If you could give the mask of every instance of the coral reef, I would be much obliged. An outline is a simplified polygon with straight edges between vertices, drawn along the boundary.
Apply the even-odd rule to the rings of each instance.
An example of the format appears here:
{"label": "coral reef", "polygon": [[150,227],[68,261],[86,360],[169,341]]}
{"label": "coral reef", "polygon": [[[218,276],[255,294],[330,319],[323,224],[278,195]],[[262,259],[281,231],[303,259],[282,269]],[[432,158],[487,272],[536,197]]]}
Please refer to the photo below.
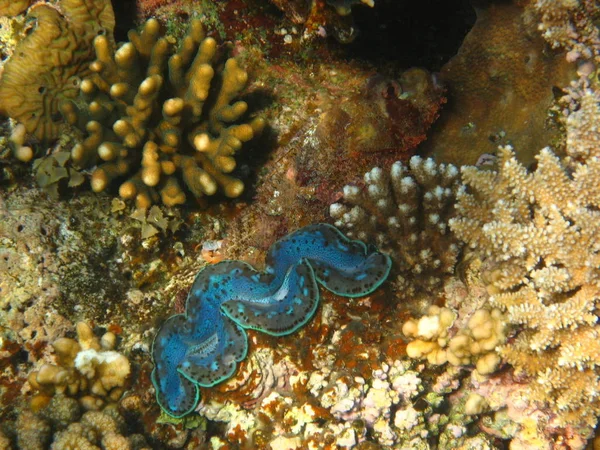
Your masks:
{"label": "coral reef", "polygon": [[[504,147],[499,150],[498,171],[487,171],[468,166],[462,169],[463,179],[467,186],[458,196],[459,217],[450,220],[451,230],[478,252],[483,260],[483,279],[487,281],[491,304],[506,312],[509,321],[520,329],[516,338],[502,347],[500,353],[517,371],[532,378],[527,390],[528,401],[548,404],[557,416],[556,423],[562,427],[572,424],[594,427],[600,411],[599,395],[597,391],[599,359],[597,301],[599,297],[598,248],[598,192],[597,183],[600,167],[595,148],[589,148],[585,156],[575,149],[588,143],[579,142],[577,146],[567,148],[568,152],[581,161],[563,161],[547,148],[540,152],[536,169],[531,173],[517,161],[511,147]],[[579,132],[590,123],[571,117],[572,132]]]}
{"label": "coral reef", "polygon": [[[237,380],[226,383],[233,385],[222,398],[211,394],[203,400],[198,411],[214,422],[223,423],[224,432],[211,440],[220,445],[232,444],[271,448],[281,445],[285,448],[317,448],[321,446],[336,448],[358,448],[371,445],[411,448],[429,448],[434,445],[438,448],[470,448],[502,448],[492,444],[495,440],[471,425],[477,421],[480,414],[473,408],[479,408],[484,414],[490,412],[486,404],[471,402],[467,408],[467,394],[449,395],[457,392],[464,376],[458,371],[445,372],[441,375],[423,375],[424,367],[411,361],[383,358],[382,362],[375,362],[362,376],[356,367],[336,366],[336,347],[344,345],[343,326],[313,354],[315,367],[307,371],[294,371],[283,381],[271,386],[267,392],[262,391],[258,401],[245,405],[237,401],[236,390],[240,388]],[[484,385],[476,386],[466,382],[476,395],[483,395]],[[372,352],[380,343],[361,347],[361,352],[367,348]],[[327,323],[336,323],[338,319],[328,314]],[[505,403],[500,406],[494,397],[493,406],[500,409]],[[414,407],[420,398],[422,408]]]}
{"label": "coral reef", "polygon": [[[205,1],[200,17],[210,36],[220,38],[250,76],[247,85],[226,106],[257,102],[272,128],[264,135],[270,153],[236,152],[231,176],[255,186],[234,202],[197,201],[209,208],[169,208],[159,204],[163,183],[176,178],[179,190],[192,200],[179,156],[196,156],[194,125],[162,115],[169,98],[187,99],[191,84],[175,90],[167,60],[190,50],[190,65],[179,72],[191,80],[193,61],[206,41],[194,38],[199,1],[136,0],[141,15],[156,17],[122,46],[112,45],[112,32],[77,36],[83,76],[68,97],[57,94],[52,122],[60,131],[54,149],[42,148],[14,119],[0,124],[0,216],[0,448],[379,448],[584,449],[598,415],[597,286],[597,206],[599,100],[597,71],[597,5],[591,1],[477,1],[478,22],[455,59],[438,74],[408,67],[406,55],[423,49],[404,39],[384,42],[387,27],[403,24],[423,43],[434,39],[436,23],[406,15],[404,22],[383,16],[415,2],[376,0],[372,10],[356,1],[252,0]],[[232,375],[215,386],[198,388],[202,398],[195,411],[182,418],[167,417],[155,400],[151,342],[166,317],[185,314],[189,288],[201,268],[225,268],[224,258],[263,267],[271,245],[292,231],[326,218],[331,203],[336,221],[355,238],[382,245],[395,260],[400,280],[365,297],[341,298],[323,288],[315,315],[292,335],[276,336],[244,328],[251,350]],[[119,336],[119,354],[127,356],[131,373],[126,393],[115,403],[121,388],[98,381],[110,352],[101,347],[83,354],[78,372],[75,360],[62,370],[60,343],[81,319],[90,322],[99,333]],[[91,1],[37,1],[26,16],[0,18],[0,65],[9,66],[16,43],[49,32],[52,23],[70,30],[69,8]],[[110,193],[129,180],[135,184],[140,206],[153,206],[130,213],[126,199],[83,192],[56,202],[43,194],[80,186],[97,169],[94,183]],[[218,47],[210,66],[215,72],[200,122],[208,127],[212,102],[219,95],[225,62]],[[141,102],[153,105],[142,133],[131,138],[114,132],[120,119],[141,124]],[[163,63],[155,101],[140,88],[159,64],[137,48],[150,49]],[[440,44],[421,57],[432,72],[444,64]],[[35,178],[45,191],[30,186],[26,165],[8,159],[34,160],[36,151],[45,156],[34,163]],[[459,175],[449,162],[485,163],[464,171],[464,183],[455,208]],[[180,130],[178,152],[162,154],[173,129]],[[445,18],[456,29],[468,28],[470,17],[462,13]],[[352,6],[351,15],[339,16],[333,4]],[[50,44],[46,55],[72,63]],[[411,156],[432,150],[438,163]],[[496,145],[509,142],[521,152],[516,156]],[[73,155],[76,127],[86,131]],[[245,114],[223,128],[251,123]],[[554,148],[534,160],[533,153],[546,144]],[[133,15],[122,14],[118,38]],[[111,405],[99,411],[84,411],[100,401]],[[111,95],[126,87],[127,93],[120,104]],[[445,97],[440,80],[447,86],[450,103],[441,110]],[[337,45],[332,35],[345,42],[358,36],[353,45]],[[76,124],[72,131],[64,123],[63,112]],[[128,173],[110,171],[124,161]],[[97,21],[75,20],[83,28]],[[33,370],[34,390],[25,378]],[[106,162],[114,145],[121,150]],[[206,128],[210,142],[220,139]],[[139,59],[129,71],[128,58]],[[217,322],[227,315],[219,308]],[[77,349],[72,338],[65,347]]]}
{"label": "coral reef", "polygon": [[330,206],[330,214],[335,220],[335,224],[346,232],[348,236],[367,241],[372,240],[383,251],[388,253],[394,260],[394,271],[398,276],[396,283],[398,290],[406,295],[413,295],[416,290],[432,292],[440,287],[443,280],[452,274],[461,248],[460,242],[449,233],[448,220],[453,216],[455,198],[459,183],[459,171],[454,165],[437,164],[432,160],[413,156],[407,166],[399,162],[392,164],[388,172],[378,167],[364,175],[365,186],[348,185],[344,187],[344,203],[335,203]]}

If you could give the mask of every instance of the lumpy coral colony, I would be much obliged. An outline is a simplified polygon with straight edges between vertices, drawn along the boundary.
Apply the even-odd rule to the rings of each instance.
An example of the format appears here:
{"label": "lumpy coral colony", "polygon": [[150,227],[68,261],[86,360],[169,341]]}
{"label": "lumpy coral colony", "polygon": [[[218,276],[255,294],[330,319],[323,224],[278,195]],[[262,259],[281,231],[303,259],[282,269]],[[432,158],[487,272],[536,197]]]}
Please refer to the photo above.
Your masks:
{"label": "lumpy coral colony", "polygon": [[[579,61],[578,76],[553,106],[565,138],[540,151],[530,169],[508,144],[500,147],[483,166],[458,167],[415,156],[390,165],[385,158],[358,183],[350,173],[348,186],[331,199],[330,215],[346,236],[328,224],[310,225],[283,238],[268,250],[264,272],[240,261],[223,261],[200,270],[188,295],[185,312],[168,318],[155,337],[152,349],[154,368],[151,377],[161,409],[178,418],[196,409],[207,421],[224,423],[214,435],[196,426],[195,433],[214,447],[299,448],[392,446],[407,448],[505,448],[564,448],[583,449],[595,433],[600,410],[600,325],[598,319],[600,292],[600,192],[599,85],[600,41],[596,23],[600,10],[595,2],[537,0],[511,4],[516,16],[533,18],[516,7],[526,2],[542,22],[532,21],[552,46],[566,49],[568,61]],[[36,173],[41,184],[67,178],[72,185],[83,181],[79,170],[97,166],[91,181],[97,189],[114,178],[126,180],[124,189],[141,207],[161,199],[167,205],[183,200],[180,194],[194,191],[186,176],[190,156],[224,193],[236,183],[222,183],[206,169],[198,154],[212,158],[214,148],[233,148],[243,141],[241,123],[245,103],[233,100],[246,76],[234,65],[233,77],[206,59],[215,43],[203,37],[195,21],[177,51],[152,20],[113,53],[113,18],[104,1],[61,0],[59,10],[40,3],[29,10],[34,25],[5,66],[0,95],[12,77],[36,95],[12,94],[25,112],[12,138],[17,156],[26,161],[33,153],[22,143],[25,131],[47,139],[65,119],[85,128],[88,136],[73,152],[57,152],[36,162]],[[151,395],[146,366],[115,352],[116,336],[108,331],[98,342],[89,326],[79,324],[77,339],[54,340],[55,362],[37,367],[29,376],[32,410],[19,415],[16,436],[22,448],[38,448],[25,443],[30,429],[51,430],[32,415],[51,423],[60,403],[77,410],[56,427],[56,448],[75,448],[72,439],[89,436],[96,446],[105,435],[94,423],[125,405],[150,417],[155,431],[157,406],[139,406]],[[247,328],[273,335],[288,335],[308,323],[319,302],[318,284],[340,296],[353,297],[371,293],[387,277],[393,259],[394,298],[384,304],[376,296],[349,303],[348,312],[335,301],[324,302],[319,323],[297,337],[308,357],[293,355],[289,345],[274,346],[257,332],[248,356]],[[286,229],[306,218],[306,210],[293,217],[279,212],[283,196],[276,190],[258,216]],[[198,122],[188,123],[176,113],[178,105],[194,111],[202,96],[196,94],[203,82],[210,91]],[[172,290],[153,291],[169,294],[188,287],[200,264],[195,260],[185,273],[171,276]],[[497,56],[477,69],[488,71],[493,83],[503,62]],[[131,371],[140,375],[130,397],[121,399]],[[309,126],[297,136],[305,155],[314,127]],[[232,92],[213,122],[214,102],[225,92]],[[329,6],[370,4],[359,0],[328,0]],[[283,159],[276,162],[293,179],[293,161]],[[0,422],[0,447],[5,446],[9,421]],[[220,384],[209,392],[198,407],[200,387]],[[235,223],[227,222],[227,239],[240,246],[241,239],[232,239]],[[83,80],[72,85],[73,73],[59,69],[75,67]],[[179,139],[184,151],[168,153],[169,144]],[[477,43],[493,49],[497,38],[477,39]],[[261,119],[246,123],[254,135],[262,126]],[[34,235],[19,224],[14,238]],[[58,73],[64,90],[39,79],[53,80]],[[125,335],[131,340],[133,317],[128,315]],[[136,342],[144,353],[149,331]],[[264,238],[256,249],[265,250],[274,239]],[[37,67],[43,78],[25,70],[24,64]],[[143,62],[140,72],[131,71],[132,60]],[[375,243],[382,253],[350,238]],[[222,81],[205,78],[211,67]],[[41,304],[39,316],[56,316]],[[248,216],[260,199],[240,211]],[[177,69],[178,58],[188,62],[186,69]],[[245,227],[244,233],[257,234],[258,227]],[[146,128],[142,137],[128,127]],[[39,42],[48,43],[47,52],[39,52]],[[224,168],[233,160],[214,159]],[[154,71],[168,66],[168,77]],[[14,307],[10,317],[24,315]],[[302,1],[272,3],[306,5]],[[80,408],[101,410],[81,414]],[[29,256],[37,254],[29,241]],[[178,75],[185,80],[176,90]],[[236,87],[228,91],[226,78]],[[479,156],[482,147],[471,146]],[[548,92],[549,84],[537,83]]]}
{"label": "lumpy coral colony", "polygon": [[[145,208],[159,201],[168,206],[178,205],[186,201],[186,192],[197,198],[221,192],[228,197],[238,197],[245,187],[241,180],[229,175],[236,167],[235,154],[243,145],[263,130],[263,118],[243,120],[249,107],[245,101],[236,100],[249,78],[233,57],[221,65],[217,56],[217,42],[206,34],[200,20],[192,19],[187,33],[176,48],[172,38],[163,36],[158,20],[148,20],[140,32],[129,31],[129,41],[116,48],[113,37],[114,17],[109,2],[64,0],[60,4],[63,15],[55,8],[43,4],[32,7],[27,15],[36,25],[18,45],[13,56],[5,65],[0,84],[0,100],[2,112],[21,122],[26,130],[42,140],[57,139],[63,120],[83,131],[86,137],[69,152],[62,151],[40,159],[35,164],[36,178],[41,186],[51,186],[66,178],[71,186],[82,184],[85,170],[91,170],[91,186],[94,191],[105,191],[113,180],[119,180],[119,195]],[[33,151],[22,143],[22,131],[13,135],[16,157],[25,161],[33,159]]]}
{"label": "lumpy coral colony", "polygon": [[205,268],[196,277],[187,300],[185,313],[172,316],[161,328],[154,341],[152,352],[155,364],[152,376],[159,404],[170,415],[180,417],[192,411],[200,400],[198,386],[212,386],[230,377],[235,371],[236,363],[245,358],[248,348],[247,337],[244,329],[253,329],[277,336],[293,333],[310,319],[318,306],[319,296],[318,283],[335,294],[346,297],[364,296],[375,290],[388,276],[392,261],[387,255],[368,249],[361,241],[351,241],[331,225],[317,224],[302,228],[273,244],[267,255],[265,271],[259,273],[251,265],[238,261],[225,261]]}

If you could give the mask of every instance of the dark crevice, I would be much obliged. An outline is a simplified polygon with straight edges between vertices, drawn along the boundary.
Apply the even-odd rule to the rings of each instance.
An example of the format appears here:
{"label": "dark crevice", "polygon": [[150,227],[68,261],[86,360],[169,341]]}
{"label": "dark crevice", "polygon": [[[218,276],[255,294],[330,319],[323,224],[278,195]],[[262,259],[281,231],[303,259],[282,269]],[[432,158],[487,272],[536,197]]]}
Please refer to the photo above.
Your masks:
{"label": "dark crevice", "polygon": [[404,67],[422,67],[437,72],[458,50],[467,34],[475,22],[475,12],[470,0],[422,0],[418,1],[406,0],[376,0],[374,9],[360,5],[354,7],[352,15],[356,28],[360,31],[357,37],[351,44],[346,44],[349,57],[362,59],[375,63],[397,62]]}

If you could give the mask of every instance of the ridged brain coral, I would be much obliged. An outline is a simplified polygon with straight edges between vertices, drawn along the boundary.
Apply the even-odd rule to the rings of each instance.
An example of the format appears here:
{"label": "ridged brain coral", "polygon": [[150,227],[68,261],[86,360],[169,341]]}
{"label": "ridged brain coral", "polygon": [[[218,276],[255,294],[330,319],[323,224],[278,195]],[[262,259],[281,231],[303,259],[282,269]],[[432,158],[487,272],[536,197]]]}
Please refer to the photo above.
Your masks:
{"label": "ridged brain coral", "polygon": [[[111,39],[115,21],[110,2],[103,0],[84,1],[80,0],[64,0],[56,7],[41,3],[31,8],[26,17],[26,21],[31,27],[17,46],[12,57],[5,63],[0,84],[0,112],[13,118],[24,125],[28,133],[33,134],[38,140],[51,140],[58,137],[62,119],[60,112],[62,106],[78,96],[78,88],[81,77],[89,75],[88,67],[94,56],[92,41],[98,35],[103,34]],[[8,14],[15,11],[6,9],[0,4],[2,14]]]}
{"label": "ridged brain coral", "polygon": [[13,16],[21,13],[28,8],[31,2],[30,0],[0,0],[0,15]]}

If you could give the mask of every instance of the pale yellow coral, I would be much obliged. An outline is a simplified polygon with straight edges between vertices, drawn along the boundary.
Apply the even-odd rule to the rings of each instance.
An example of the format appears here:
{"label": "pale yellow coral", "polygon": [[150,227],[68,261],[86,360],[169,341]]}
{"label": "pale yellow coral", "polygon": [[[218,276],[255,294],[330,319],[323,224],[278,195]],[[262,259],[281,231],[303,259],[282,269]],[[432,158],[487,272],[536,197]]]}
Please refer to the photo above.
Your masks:
{"label": "pale yellow coral", "polygon": [[407,347],[407,355],[412,358],[427,358],[430,363],[438,365],[443,364],[448,361],[446,349],[449,340],[448,333],[449,329],[456,319],[456,313],[447,308],[442,308],[435,306],[431,306],[428,310],[427,314],[418,320],[411,319],[404,324],[402,328],[403,335],[417,339],[410,342]]}
{"label": "pale yellow coral", "polygon": [[567,122],[570,133],[576,136],[567,148],[570,157],[562,160],[546,148],[540,152],[536,170],[531,172],[518,162],[510,146],[499,149],[498,172],[485,171],[471,167],[463,169],[463,179],[468,187],[458,195],[459,217],[449,221],[452,230],[485,258],[483,278],[487,283],[491,303],[506,312],[509,321],[521,330],[515,339],[501,347],[500,354],[518,371],[534,378],[529,390],[529,400],[548,403],[559,416],[562,425],[576,420],[580,424],[594,425],[600,410],[600,393],[597,387],[600,380],[600,348],[597,307],[600,296],[600,190],[597,183],[600,178],[600,159],[595,155],[597,148],[581,149],[590,140],[576,141],[592,129],[589,121],[598,116],[589,110],[597,107],[584,99],[582,105],[593,117],[586,117],[573,114]]}
{"label": "pale yellow coral", "polygon": [[404,335],[413,339],[407,346],[407,355],[411,358],[419,359],[425,358],[432,364],[439,365],[448,362],[455,366],[475,363],[477,372],[484,376],[493,372],[498,368],[501,361],[499,355],[495,352],[497,346],[505,342],[506,338],[505,328],[506,320],[498,309],[491,310],[481,309],[474,312],[468,320],[465,326],[458,329],[452,329],[457,319],[457,314],[449,308],[441,308],[437,306],[431,306],[428,310],[426,315],[417,320],[413,319],[407,321],[403,326],[402,331]]}
{"label": "pale yellow coral", "polygon": [[65,395],[77,397],[82,407],[88,410],[98,410],[108,402],[115,402],[120,398],[131,371],[129,360],[123,355],[113,350],[116,340],[114,334],[110,332],[105,333],[100,340],[94,334],[90,326],[82,321],[77,326],[78,340],[67,338],[59,338],[52,344],[57,358],[57,364],[45,364],[30,374],[29,381],[32,387],[40,392],[32,398],[32,409],[38,410],[46,406],[52,395],[59,393]]}
{"label": "pale yellow coral", "polygon": [[467,398],[465,403],[464,410],[467,415],[475,415],[480,414],[490,407],[484,397],[476,393],[471,393]]}

